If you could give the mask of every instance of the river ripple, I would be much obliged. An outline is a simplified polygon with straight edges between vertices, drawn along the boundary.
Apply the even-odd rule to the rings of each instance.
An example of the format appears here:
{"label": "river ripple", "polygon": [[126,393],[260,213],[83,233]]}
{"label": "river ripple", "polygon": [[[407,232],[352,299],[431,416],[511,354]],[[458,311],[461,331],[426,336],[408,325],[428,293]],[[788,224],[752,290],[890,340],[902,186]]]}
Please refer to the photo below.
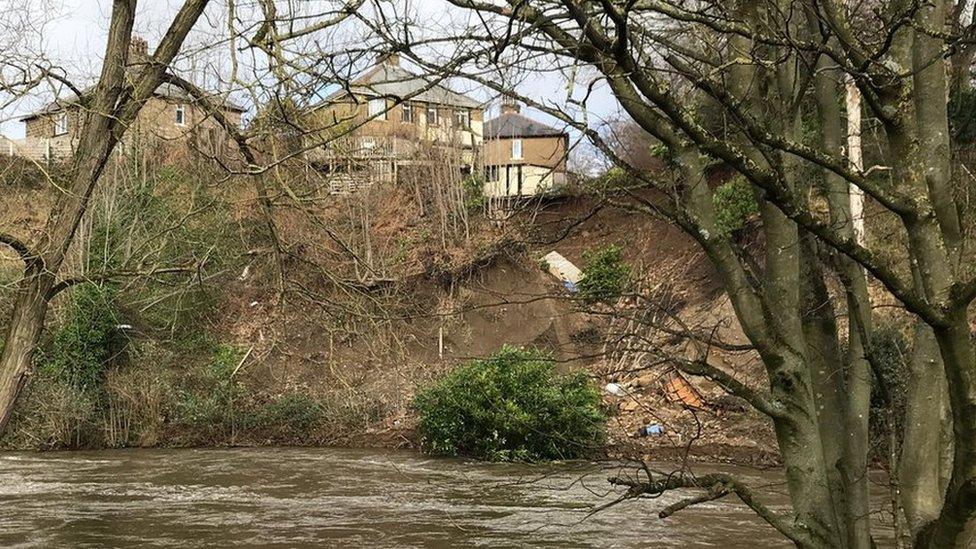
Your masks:
{"label": "river ripple", "polygon": [[[633,467],[587,463],[530,466],[429,458],[416,453],[369,450],[268,448],[213,450],[137,450],[34,454],[20,453],[0,454],[0,547],[591,547],[686,547],[759,548],[788,546],[777,533],[732,499],[700,505],[665,520],[657,519],[656,511],[686,494],[669,494],[655,500],[629,501],[589,516],[590,510],[615,498],[605,478]],[[748,469],[733,470],[763,491],[774,506],[784,504],[780,475]],[[700,472],[729,467],[700,467]]]}

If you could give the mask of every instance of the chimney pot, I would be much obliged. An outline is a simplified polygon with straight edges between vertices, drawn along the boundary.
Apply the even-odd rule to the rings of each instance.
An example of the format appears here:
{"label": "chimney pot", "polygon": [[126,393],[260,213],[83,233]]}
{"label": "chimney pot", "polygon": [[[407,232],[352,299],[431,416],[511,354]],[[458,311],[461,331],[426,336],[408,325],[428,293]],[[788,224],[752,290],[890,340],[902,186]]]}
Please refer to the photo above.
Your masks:
{"label": "chimney pot", "polygon": [[520,113],[520,106],[517,100],[513,98],[505,96],[507,97],[503,97],[501,105],[501,114],[507,114]]}
{"label": "chimney pot", "polygon": [[132,35],[129,47],[129,59],[130,63],[135,62],[141,62],[148,59],[148,44],[145,39],[137,35]]}

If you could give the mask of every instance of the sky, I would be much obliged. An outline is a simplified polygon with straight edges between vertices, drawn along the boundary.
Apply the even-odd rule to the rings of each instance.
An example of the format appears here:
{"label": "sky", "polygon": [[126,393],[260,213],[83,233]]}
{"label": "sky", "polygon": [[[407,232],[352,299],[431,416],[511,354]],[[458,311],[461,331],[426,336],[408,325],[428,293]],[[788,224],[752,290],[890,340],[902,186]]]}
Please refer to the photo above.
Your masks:
{"label": "sky", "polygon": [[[38,31],[36,39],[45,55],[64,68],[72,80],[83,85],[91,83],[98,72],[106,40],[112,0],[0,0],[0,15],[28,8]],[[425,25],[427,32],[447,31],[452,25],[463,25],[473,16],[440,0],[395,0],[399,9],[412,10]],[[148,40],[151,49],[156,45],[181,3],[177,0],[141,0],[137,13],[135,32]],[[536,100],[564,107],[568,82],[557,74],[543,72],[525,76],[517,88],[519,92]],[[0,112],[0,134],[13,138],[23,137],[23,124],[18,118],[50,100],[51,94],[37,93]],[[578,112],[578,117],[585,116],[592,126],[616,116],[619,111],[617,104],[605,89],[599,87],[587,105],[587,112]],[[205,42],[224,31],[223,1],[218,0],[197,25],[188,42],[198,41]],[[474,83],[454,80],[450,84],[455,88],[483,102],[494,98],[495,94]],[[543,113],[526,108],[522,113],[555,125],[561,125]],[[488,118],[497,112],[496,100],[489,104]]]}

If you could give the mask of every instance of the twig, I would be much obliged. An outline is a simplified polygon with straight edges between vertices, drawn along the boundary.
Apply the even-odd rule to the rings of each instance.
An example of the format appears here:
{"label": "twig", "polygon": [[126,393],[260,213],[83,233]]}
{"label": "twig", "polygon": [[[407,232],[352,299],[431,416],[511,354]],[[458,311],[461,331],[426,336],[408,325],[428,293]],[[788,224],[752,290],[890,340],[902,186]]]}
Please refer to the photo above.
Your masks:
{"label": "twig", "polygon": [[16,252],[25,263],[28,263],[36,257],[25,243],[16,237],[8,233],[0,232],[0,244],[5,244]]}
{"label": "twig", "polygon": [[684,499],[669,505],[659,512],[659,518],[667,518],[679,511],[691,506],[698,504],[716,500],[726,496],[730,493],[723,484],[719,483],[712,486],[706,493],[696,496]]}
{"label": "twig", "polygon": [[238,364],[233,371],[230,376],[231,380],[236,375],[243,365],[252,352],[254,348],[252,345],[241,359]]}
{"label": "twig", "polygon": [[54,285],[46,296],[48,300],[52,299],[61,292],[73,286],[88,282],[100,282],[117,278],[148,277],[163,274],[192,273],[197,272],[199,265],[190,266],[174,267],[151,269],[147,271],[114,271],[84,275],[65,279]]}

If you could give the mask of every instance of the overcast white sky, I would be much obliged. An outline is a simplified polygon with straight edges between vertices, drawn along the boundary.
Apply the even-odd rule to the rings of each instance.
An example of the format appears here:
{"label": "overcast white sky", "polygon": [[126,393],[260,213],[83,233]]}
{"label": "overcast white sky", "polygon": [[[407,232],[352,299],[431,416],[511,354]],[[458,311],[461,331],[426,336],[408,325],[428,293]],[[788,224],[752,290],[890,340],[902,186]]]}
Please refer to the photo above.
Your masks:
{"label": "overcast white sky", "polygon": [[[106,38],[112,0],[0,0],[0,13],[27,8],[33,11],[32,20],[42,22],[40,40],[44,53],[65,68],[70,76],[81,84],[89,84],[98,71]],[[178,0],[141,0],[137,14],[135,32],[147,39],[152,50],[182,2]],[[401,3],[408,2],[411,9],[419,10],[431,24],[444,26],[464,21],[470,14],[449,6],[441,0],[396,0]],[[526,79],[518,91],[541,101],[559,102],[566,94],[566,83],[553,74]],[[16,118],[44,103],[51,98],[38,95],[0,113],[0,133],[9,137],[18,138],[23,136],[23,124]],[[591,124],[597,124],[606,117],[613,117],[619,108],[605,91],[600,90],[590,102],[586,115]],[[210,35],[223,33],[225,22],[222,14],[224,2],[217,0],[208,17],[202,18],[195,29],[197,40],[204,40]],[[494,95],[469,83],[455,82],[463,91],[480,100],[485,100]],[[545,120],[549,117],[541,113],[525,110],[526,114]]]}

